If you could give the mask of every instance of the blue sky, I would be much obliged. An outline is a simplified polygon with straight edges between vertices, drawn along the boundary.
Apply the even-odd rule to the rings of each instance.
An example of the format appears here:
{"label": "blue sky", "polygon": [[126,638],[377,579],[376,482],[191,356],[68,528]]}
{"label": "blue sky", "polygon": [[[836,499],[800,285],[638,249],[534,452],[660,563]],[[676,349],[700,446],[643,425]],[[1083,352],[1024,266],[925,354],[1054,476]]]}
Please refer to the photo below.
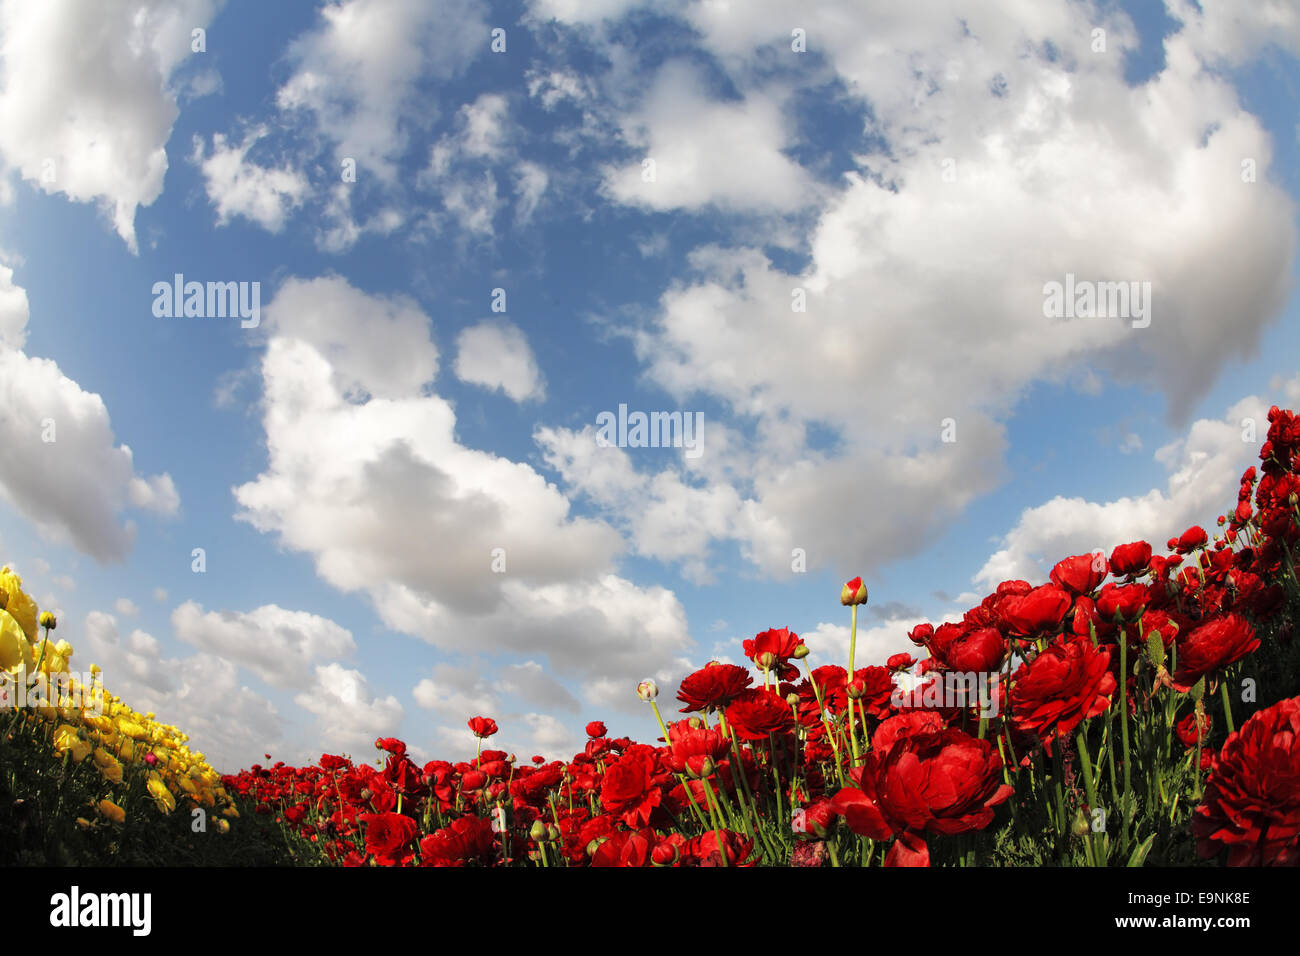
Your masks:
{"label": "blue sky", "polygon": [[[579,747],[588,719],[645,739],[656,729],[633,687],[652,675],[670,700],[681,675],[711,659],[740,659],[740,640],[785,625],[805,635],[816,663],[844,662],[848,620],[836,600],[841,582],[862,573],[871,590],[859,661],[904,649],[912,625],[958,615],[1007,577],[1042,580],[1055,559],[1144,537],[1157,544],[1226,510],[1261,440],[1243,440],[1243,421],[1300,400],[1296,235],[1300,172],[1300,12],[1292,2],[1009,3],[825,4],[440,0],[5,2],[0,18],[0,552],[60,620],[59,630],[126,700],[182,727],[223,768],[344,751],[364,756],[376,735],[400,735],[425,757],[472,754],[467,717],[496,716],[506,750],[562,756]],[[259,283],[258,326],[229,317],[155,317],[153,287],[181,272],[189,281]],[[1045,317],[1043,286],[1069,274],[1085,281],[1151,283],[1151,316]],[[619,408],[702,415],[702,449],[599,447],[596,416]]]}

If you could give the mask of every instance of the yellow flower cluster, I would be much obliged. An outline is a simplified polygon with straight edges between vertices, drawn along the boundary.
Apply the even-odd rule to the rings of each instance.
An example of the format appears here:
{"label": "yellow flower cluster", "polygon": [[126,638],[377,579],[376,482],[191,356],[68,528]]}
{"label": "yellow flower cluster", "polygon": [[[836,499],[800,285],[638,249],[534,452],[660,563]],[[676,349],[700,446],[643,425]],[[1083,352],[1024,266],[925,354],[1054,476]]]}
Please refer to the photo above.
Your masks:
{"label": "yellow flower cluster", "polygon": [[[71,674],[69,662],[75,651],[66,640],[52,641],[48,633],[58,625],[51,613],[39,614],[35,603],[22,589],[22,580],[6,566],[0,572],[0,687],[11,696],[24,696],[26,701],[0,701],[0,708],[19,706],[18,711],[0,710],[0,721],[21,720],[25,730],[43,736],[58,759],[78,764],[90,759],[105,783],[117,788],[141,780],[159,813],[170,814],[182,799],[189,808],[206,807],[225,817],[238,815],[217,774],[201,752],[189,750],[188,737],[175,727],[158,722],[153,713],[140,714],[103,688],[99,667],[91,665],[89,685]],[[119,800],[101,799],[96,808],[103,818],[119,824],[126,819]]]}

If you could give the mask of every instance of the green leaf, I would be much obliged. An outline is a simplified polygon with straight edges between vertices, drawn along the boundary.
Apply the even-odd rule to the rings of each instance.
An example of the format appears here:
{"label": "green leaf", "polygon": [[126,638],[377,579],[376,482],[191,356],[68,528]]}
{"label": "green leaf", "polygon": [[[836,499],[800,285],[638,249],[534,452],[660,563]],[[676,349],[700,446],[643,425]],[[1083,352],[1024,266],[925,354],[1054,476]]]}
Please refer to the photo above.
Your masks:
{"label": "green leaf", "polygon": [[1139,845],[1135,848],[1126,865],[1129,867],[1140,867],[1144,865],[1144,861],[1152,846],[1156,835],[1154,833],[1149,836]]}

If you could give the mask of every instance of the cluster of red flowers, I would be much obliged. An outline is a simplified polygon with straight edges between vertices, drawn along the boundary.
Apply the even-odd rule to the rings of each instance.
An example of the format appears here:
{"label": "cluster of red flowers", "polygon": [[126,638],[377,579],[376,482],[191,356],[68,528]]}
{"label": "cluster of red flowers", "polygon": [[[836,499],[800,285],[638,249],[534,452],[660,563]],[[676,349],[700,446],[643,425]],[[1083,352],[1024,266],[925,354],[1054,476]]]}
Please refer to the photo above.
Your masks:
{"label": "cluster of red flowers", "polygon": [[[837,846],[853,853],[852,862],[924,866],[945,839],[980,833],[1043,789],[1024,782],[1053,764],[1080,793],[1077,809],[1094,806],[1107,770],[1112,795],[1127,794],[1140,754],[1129,752],[1129,731],[1154,728],[1185,748],[1174,756],[1194,782],[1192,828],[1201,856],[1227,851],[1228,864],[1300,864],[1300,696],[1260,709],[1235,731],[1224,676],[1261,646],[1258,626],[1278,620],[1297,590],[1293,559],[1300,532],[1300,419],[1274,407],[1259,475],[1253,466],[1243,475],[1238,504],[1214,539],[1197,526],[1168,541],[1168,556],[1137,540],[1104,553],[1069,556],[1055,565],[1046,584],[1006,580],[959,621],[918,625],[909,636],[926,658],[896,655],[881,667],[808,666],[808,647],[787,628],[768,630],[743,643],[751,668],[713,662],[680,681],[681,720],[662,722],[652,681],[637,689],[654,707],[664,735],[656,746],[610,737],[603,722],[588,724],[586,748],[569,760],[519,762],[508,753],[484,748],[472,761],[413,763],[400,740],[381,738],[382,768],[327,755],[312,767],[257,766],[223,781],[337,864],[454,866],[502,864],[656,866],[840,865]],[[976,675],[979,695],[954,698],[936,692],[951,676]],[[1227,739],[1217,749],[1208,743],[1217,723],[1205,707],[1222,690]],[[1114,854],[1109,838],[1088,841],[1089,860],[1106,863]],[[840,598],[854,609],[868,600],[865,586],[854,578]],[[468,726],[483,741],[498,732],[493,720],[475,716]],[[1071,823],[1059,792],[1051,819],[1067,837]],[[1088,759],[1095,746],[1106,752],[1105,767]]]}

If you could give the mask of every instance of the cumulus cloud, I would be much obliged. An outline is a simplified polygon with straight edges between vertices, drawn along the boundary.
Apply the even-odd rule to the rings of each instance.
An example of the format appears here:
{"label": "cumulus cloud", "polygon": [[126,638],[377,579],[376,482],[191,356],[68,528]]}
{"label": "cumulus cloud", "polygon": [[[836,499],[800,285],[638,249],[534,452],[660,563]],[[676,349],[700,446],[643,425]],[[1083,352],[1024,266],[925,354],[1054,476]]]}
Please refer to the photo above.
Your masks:
{"label": "cumulus cloud", "polygon": [[534,161],[521,159],[516,135],[519,126],[510,122],[510,105],[505,96],[487,92],[461,107],[456,117],[453,131],[441,137],[431,148],[429,162],[417,177],[417,186],[438,198],[442,213],[431,216],[431,222],[440,228],[442,220],[453,220],[466,235],[491,238],[495,233],[495,219],[506,204],[506,193],[513,190],[515,197],[515,222],[522,225],[529,222],[547,190],[551,178],[545,168]]}
{"label": "cumulus cloud", "polygon": [[[743,554],[770,575],[789,573],[792,548],[805,548],[809,567],[839,565],[865,571],[917,551],[1004,474],[1004,425],[1031,384],[1044,381],[1091,389],[1122,384],[1161,392],[1171,423],[1181,423],[1227,361],[1250,358],[1287,298],[1296,244],[1294,202],[1269,177],[1273,143],[1219,69],[1212,33],[1193,24],[1165,39],[1165,68],[1137,87],[1125,80],[1125,54],[1136,50],[1139,35],[1125,14],[1066,2],[1036,2],[971,10],[961,2],[889,6],[876,12],[872,30],[844,29],[845,4],[820,4],[800,16],[816,58],[800,61],[771,24],[785,20],[784,3],[760,0],[743,6],[695,3],[681,12],[724,72],[735,94],[710,100],[685,66],[666,65],[642,102],[611,101],[605,112],[658,163],[656,182],[643,182],[639,167],[610,171],[609,196],[636,208],[805,209],[816,216],[794,246],[808,254],[791,264],[746,241],[697,247],[687,273],[665,289],[653,320],[633,333],[647,376],[681,403],[708,398],[755,428],[695,463],[635,464],[662,477],[603,464],[585,471],[575,436],[556,430],[539,434],[549,460],[573,490],[599,498],[598,481],[620,481],[623,492],[605,505],[615,523],[634,526],[649,500],[703,533],[674,537],[684,567],[703,558],[710,541],[736,539]],[[787,89],[806,68],[806,82],[834,83],[858,109],[867,141],[837,185],[811,188],[787,153],[796,123]],[[1065,319],[1045,316],[1044,285],[1067,277],[1151,283],[1150,325],[1136,315]],[[1289,21],[1280,5],[1232,6],[1235,28],[1220,50],[1234,57]],[[560,3],[533,6],[561,19],[591,21],[631,10],[626,3],[586,16]],[[617,71],[633,56],[612,31],[595,32]],[[681,168],[702,170],[675,183],[663,173],[677,154]],[[1091,30],[1107,29],[1108,54],[1091,52]],[[1258,181],[1242,183],[1240,159],[1258,160]],[[663,551],[647,527],[637,546]],[[1207,5],[1207,18],[1229,18],[1226,5]]]}
{"label": "cumulus cloud", "polygon": [[286,724],[272,702],[239,682],[237,664],[214,654],[200,653],[184,657],[165,657],[159,640],[138,628],[123,638],[114,616],[95,610],[88,615],[71,667],[81,672],[96,662],[103,670],[104,686],[142,712],[153,712],[161,722],[178,727],[189,736],[191,748],[202,751],[219,770],[232,771],[260,759],[264,751],[279,746]]}
{"label": "cumulus cloud", "polygon": [[17,0],[6,0],[0,9],[0,160],[46,192],[62,194],[76,202],[95,202],[103,208],[132,253],[137,250],[134,222],[137,207],[150,205],[161,193],[168,162],[165,147],[179,111],[172,83],[183,61],[191,54],[191,30],[208,26],[221,0],[104,0],[91,10],[77,0],[51,0],[35,4]]}
{"label": "cumulus cloud", "polygon": [[[1153,488],[1143,495],[1104,501],[1058,497],[1026,509],[973,579],[988,591],[1007,579],[1045,580],[1053,563],[1069,555],[1101,550],[1108,554],[1116,545],[1145,539],[1158,549],[1195,523],[1211,529],[1217,516],[1233,503],[1242,472],[1257,461],[1258,449],[1267,428],[1267,413],[1271,402],[1258,396],[1248,396],[1235,403],[1221,419],[1199,419],[1192,424],[1184,436],[1160,448],[1153,457],[1169,474],[1164,488]],[[1292,400],[1300,390],[1300,376],[1274,389]]]}
{"label": "cumulus cloud", "polygon": [[488,44],[488,29],[480,6],[470,0],[330,0],[321,7],[318,23],[291,43],[289,56],[294,72],[276,95],[281,109],[302,111],[311,117],[317,131],[334,145],[336,156],[355,158],[359,167],[391,182],[396,175],[396,165],[408,145],[410,129],[431,122],[437,107],[418,85],[422,79],[444,82],[458,75]]}
{"label": "cumulus cloud", "polygon": [[643,105],[622,120],[624,139],[644,151],[642,161],[607,168],[604,173],[607,190],[620,202],[658,210],[687,209],[715,206],[730,210],[793,211],[813,203],[814,182],[804,169],[781,152],[789,143],[790,125],[783,119],[780,104],[760,95],[736,103],[710,98],[704,77],[697,69],[680,62],[670,62],[659,71]]}
{"label": "cumulus cloud", "polygon": [[455,373],[461,381],[502,391],[516,402],[545,398],[545,387],[533,353],[523,332],[512,323],[502,320],[488,320],[466,328],[458,335]]}
{"label": "cumulus cloud", "polygon": [[372,692],[366,679],[359,671],[332,663],[316,667],[314,685],[293,698],[297,705],[316,716],[320,742],[324,747],[356,753],[363,760],[372,752],[375,739],[391,734],[401,721],[405,712],[399,701],[391,695],[382,697]]}
{"label": "cumulus cloud", "polygon": [[123,560],[135,540],[135,524],[121,516],[128,507],[169,515],[177,513],[179,497],[170,475],[137,476],[130,447],[117,443],[103,399],[65,376],[53,361],[29,356],[20,350],[26,336],[27,306],[26,292],[12,283],[12,270],[0,264],[0,497],[28,518],[47,538],[68,543],[102,563]]}
{"label": "cumulus cloud", "polygon": [[[311,555],[322,578],[342,591],[367,593],[385,624],[453,653],[501,652],[544,663],[556,677],[579,681],[589,699],[602,678],[618,685],[624,707],[636,702],[630,688],[647,673],[665,679],[685,666],[681,656],[690,643],[683,609],[670,590],[637,586],[615,574],[614,563],[623,548],[619,533],[603,522],[572,516],[569,501],[529,465],[465,446],[455,436],[455,414],[447,401],[429,390],[435,348],[427,338],[428,319],[399,309],[401,334],[395,334],[392,301],[341,286],[339,279],[288,281],[267,309],[269,337],[261,365],[268,467],[258,478],[234,489],[240,518],[292,550]],[[340,299],[351,302],[345,334],[336,334],[332,316]],[[391,374],[415,356],[419,373]]]}
{"label": "cumulus cloud", "polygon": [[356,649],[351,633],[331,620],[303,611],[290,611],[273,604],[260,607],[250,612],[204,611],[201,605],[190,600],[176,608],[170,617],[174,632],[179,639],[205,652],[214,654],[246,668],[273,686],[301,689],[311,686],[317,675],[315,661],[350,656]]}
{"label": "cumulus cloud", "polygon": [[201,137],[195,137],[192,160],[202,172],[209,201],[217,211],[219,225],[226,225],[232,217],[240,216],[254,222],[273,233],[281,231],[289,212],[301,205],[310,185],[303,174],[286,166],[275,168],[258,165],[246,159],[248,152],[268,132],[265,126],[248,131],[240,145],[229,145],[222,134],[213,134],[211,152],[207,150]]}

